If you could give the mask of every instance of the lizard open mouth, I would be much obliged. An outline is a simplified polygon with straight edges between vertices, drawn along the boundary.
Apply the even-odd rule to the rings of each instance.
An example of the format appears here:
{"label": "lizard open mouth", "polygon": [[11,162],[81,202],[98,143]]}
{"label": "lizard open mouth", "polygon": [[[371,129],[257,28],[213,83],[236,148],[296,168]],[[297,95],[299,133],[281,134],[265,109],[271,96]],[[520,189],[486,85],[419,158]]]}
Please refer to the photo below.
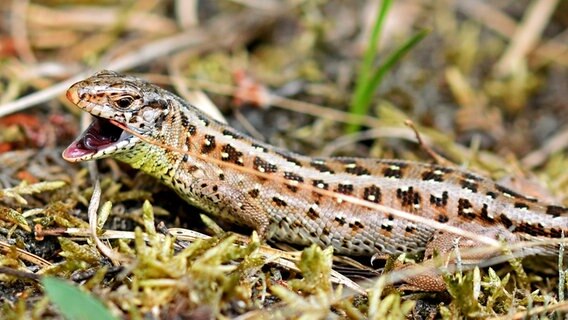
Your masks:
{"label": "lizard open mouth", "polygon": [[63,153],[63,158],[73,162],[99,158],[110,154],[124,146],[130,144],[130,141],[134,136],[115,125],[108,119],[94,116],[94,120],[88,128],[74,141],[67,147]]}

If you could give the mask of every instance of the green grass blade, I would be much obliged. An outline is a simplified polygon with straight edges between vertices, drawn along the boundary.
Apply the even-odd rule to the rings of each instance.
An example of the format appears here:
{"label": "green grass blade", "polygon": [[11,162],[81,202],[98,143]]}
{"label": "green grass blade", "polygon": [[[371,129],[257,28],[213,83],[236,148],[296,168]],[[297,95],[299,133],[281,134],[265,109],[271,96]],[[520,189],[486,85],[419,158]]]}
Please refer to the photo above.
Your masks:
{"label": "green grass blade", "polygon": [[[376,56],[378,52],[378,48],[380,37],[382,32],[382,28],[384,24],[387,14],[392,4],[392,0],[386,0],[381,2],[375,23],[372,30],[369,41],[369,45],[366,49],[363,59],[364,59],[360,67],[359,74],[357,81],[357,85],[356,92],[362,86],[358,84],[364,84],[368,80],[371,71],[373,67],[373,63]],[[356,93],[354,97],[359,97]]]}
{"label": "green grass blade", "polygon": [[372,76],[368,81],[368,84],[363,91],[361,101],[361,105],[365,106],[362,115],[367,112],[372,100],[374,93],[381,83],[386,73],[399,61],[419,42],[428,34],[428,30],[422,30],[410,38],[400,47],[388,56],[383,63],[377,68]]}
{"label": "green grass blade", "polygon": [[45,291],[48,297],[66,319],[70,320],[81,319],[87,320],[116,319],[106,308],[102,303],[95,298],[82,291],[77,287],[57,278],[50,277],[46,277],[42,282],[45,288]]}
{"label": "green grass blade", "polygon": [[[354,93],[351,100],[349,111],[350,114],[359,115],[363,115],[367,113],[369,109],[373,94],[381,83],[382,79],[388,70],[398,61],[428,33],[426,31],[422,31],[415,35],[388,57],[385,63],[382,64],[375,70],[373,63],[378,51],[378,45],[387,14],[392,4],[392,0],[384,0],[379,7],[377,17],[370,36],[369,45],[366,50],[361,64],[356,82]],[[360,125],[356,124],[349,124],[346,128],[346,133],[353,133],[359,130]]]}
{"label": "green grass blade", "polygon": [[[381,4],[378,9],[377,18],[373,27],[369,40],[369,44],[366,50],[361,64],[359,70],[359,74],[356,81],[355,91],[350,104],[349,113],[359,115],[365,114],[367,109],[362,103],[364,93],[366,89],[373,67],[373,63],[378,51],[379,40],[385,20],[391,5],[392,5],[392,0],[386,0],[381,2]],[[354,132],[358,130],[359,125],[349,124],[347,128],[347,132]]]}

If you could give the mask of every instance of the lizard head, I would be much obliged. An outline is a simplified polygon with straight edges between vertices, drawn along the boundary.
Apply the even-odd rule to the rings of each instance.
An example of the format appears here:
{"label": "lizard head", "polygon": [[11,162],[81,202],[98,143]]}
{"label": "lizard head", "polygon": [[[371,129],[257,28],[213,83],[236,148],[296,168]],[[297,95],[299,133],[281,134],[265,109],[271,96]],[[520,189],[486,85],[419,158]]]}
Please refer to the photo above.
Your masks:
{"label": "lizard head", "polygon": [[160,97],[158,88],[144,81],[134,77],[122,75],[115,72],[103,70],[97,73],[91,77],[72,85],[68,90],[66,95],[69,100],[83,110],[89,112],[94,118],[91,124],[63,153],[63,159],[73,162],[96,159],[112,156],[119,153],[133,149],[142,139],[122,129],[127,128],[145,137],[152,138],[159,134],[159,123],[164,120],[169,111],[166,103]]}

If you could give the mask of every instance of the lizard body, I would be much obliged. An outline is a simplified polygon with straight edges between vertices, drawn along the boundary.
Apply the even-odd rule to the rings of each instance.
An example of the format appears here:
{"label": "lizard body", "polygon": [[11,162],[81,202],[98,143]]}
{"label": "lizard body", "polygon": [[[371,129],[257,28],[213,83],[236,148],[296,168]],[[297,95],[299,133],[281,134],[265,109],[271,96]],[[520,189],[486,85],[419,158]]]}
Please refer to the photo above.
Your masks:
{"label": "lizard body", "polygon": [[[438,165],[398,160],[351,158],[314,158],[295,154],[256,140],[212,119],[174,94],[137,78],[108,71],[102,71],[74,85],[66,92],[69,100],[95,117],[93,124],[63,152],[63,158],[73,162],[111,157],[127,163],[155,177],[175,190],[183,199],[222,220],[254,228],[263,236],[276,240],[302,245],[333,246],[335,251],[341,254],[360,256],[422,251],[431,243],[436,232],[434,228],[396,217],[391,214],[375,210],[315,192],[314,188],[351,196],[475,232],[479,234],[514,242],[522,240],[560,238],[568,229],[567,208],[549,205],[519,194],[477,174]],[[153,144],[123,130],[119,126],[125,127],[158,144]],[[250,170],[261,173],[263,177],[251,174]],[[300,188],[305,183],[313,188]],[[228,168],[219,163],[231,163]],[[267,174],[278,179],[266,179]]]}

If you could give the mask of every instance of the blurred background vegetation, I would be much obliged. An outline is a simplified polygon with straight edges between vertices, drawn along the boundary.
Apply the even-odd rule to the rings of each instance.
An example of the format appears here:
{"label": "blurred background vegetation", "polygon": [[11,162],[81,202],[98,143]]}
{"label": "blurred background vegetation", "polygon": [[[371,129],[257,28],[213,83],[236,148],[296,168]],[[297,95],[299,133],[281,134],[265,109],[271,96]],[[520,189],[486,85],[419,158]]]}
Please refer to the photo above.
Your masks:
{"label": "blurred background vegetation", "polygon": [[[108,241],[114,249],[131,258],[122,264],[103,256],[85,234],[69,236],[70,229],[86,230],[87,210],[93,190],[86,165],[71,165],[61,160],[60,153],[80,131],[81,112],[63,97],[68,85],[104,68],[134,74],[170,89],[197,106],[215,105],[233,126],[250,135],[303,154],[318,156],[342,155],[432,161],[419,145],[404,120],[411,119],[428,146],[462,167],[486,174],[517,190],[561,205],[568,194],[568,125],[568,1],[556,0],[440,0],[428,1],[240,0],[224,1],[160,0],[122,1],[8,0],[0,2],[0,264],[0,311],[7,317],[58,317],[61,311],[46,299],[38,278],[48,274],[70,279],[99,298],[116,317],[299,317],[303,315],[323,318],[344,317],[488,317],[508,314],[510,307],[521,313],[536,302],[544,315],[563,308],[564,279],[544,266],[523,285],[521,281],[504,282],[512,266],[501,266],[499,274],[485,276],[500,283],[476,295],[465,286],[440,296],[402,296],[370,277],[360,285],[373,290],[370,298],[326,284],[329,279],[306,275],[313,269],[329,277],[329,254],[317,250],[306,253],[297,271],[270,263],[258,253],[254,242],[237,250],[234,238],[223,235],[193,243],[184,249],[157,236],[144,243],[141,233],[152,234],[153,221],[164,221],[168,227],[205,228],[196,209],[173,200],[177,196],[143,175],[109,159],[100,162],[102,200],[113,202],[104,229],[131,231],[125,239]],[[171,251],[158,249],[165,240]],[[148,199],[153,208],[141,209]],[[363,108],[354,107],[362,100]]]}

